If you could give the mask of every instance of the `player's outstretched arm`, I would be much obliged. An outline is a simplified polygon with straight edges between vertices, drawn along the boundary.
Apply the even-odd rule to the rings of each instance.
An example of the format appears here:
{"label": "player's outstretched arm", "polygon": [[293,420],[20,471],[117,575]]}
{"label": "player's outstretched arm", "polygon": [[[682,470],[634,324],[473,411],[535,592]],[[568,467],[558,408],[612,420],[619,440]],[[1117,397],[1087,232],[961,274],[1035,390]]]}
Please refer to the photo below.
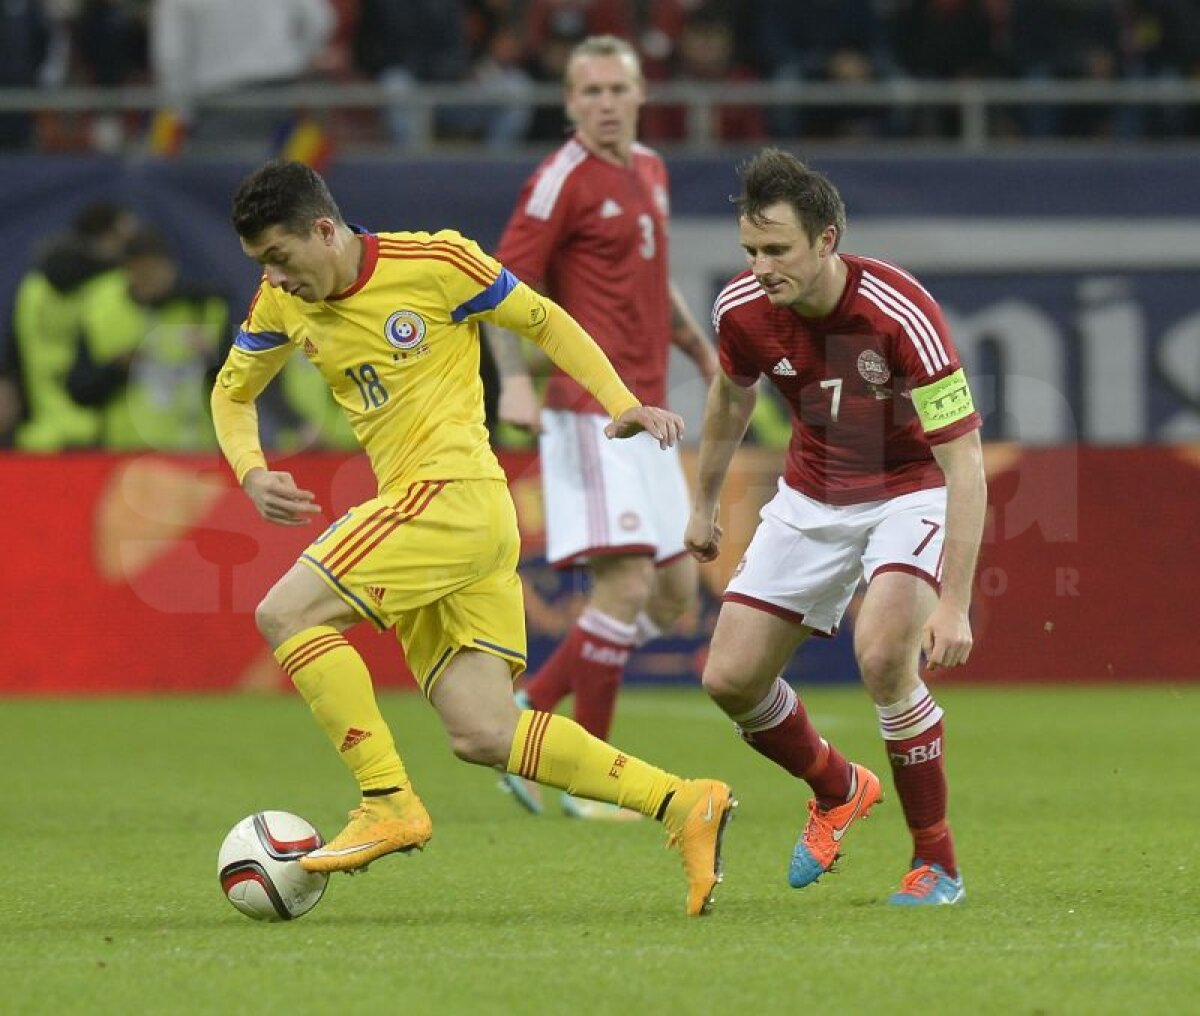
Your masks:
{"label": "player's outstretched arm", "polygon": [[985,518],[987,494],[981,443],[977,429],[943,444],[933,446],[932,451],[946,478],[947,492],[947,512],[940,597],[922,632],[922,646],[929,668],[954,667],[967,662],[973,645],[969,616],[972,587]]}
{"label": "player's outstretched arm", "polygon": [[518,283],[489,320],[515,331],[539,346],[556,366],[577,382],[598,401],[616,422],[627,409],[641,406],[640,402],[627,388],[600,347],[567,311],[548,298],[542,296],[523,283]]}
{"label": "player's outstretched arm", "polygon": [[722,532],[717,521],[720,497],[733,457],[745,434],[756,402],[756,391],[737,384],[720,371],[709,389],[703,421],[698,459],[697,495],[684,537],[685,547],[702,563],[718,557]]}

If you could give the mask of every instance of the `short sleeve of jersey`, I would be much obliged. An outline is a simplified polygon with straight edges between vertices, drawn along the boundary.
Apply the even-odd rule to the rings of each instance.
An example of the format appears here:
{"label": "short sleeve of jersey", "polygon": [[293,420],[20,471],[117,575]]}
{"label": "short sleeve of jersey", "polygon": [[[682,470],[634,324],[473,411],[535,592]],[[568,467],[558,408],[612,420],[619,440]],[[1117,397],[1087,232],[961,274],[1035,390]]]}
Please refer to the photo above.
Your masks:
{"label": "short sleeve of jersey", "polygon": [[893,333],[892,353],[911,393],[921,389],[937,394],[940,401],[953,401],[957,408],[946,424],[924,432],[926,439],[933,445],[944,443],[981,426],[981,420],[974,408],[958,354],[939,306],[925,290],[915,284],[901,297],[894,293],[874,288],[869,276],[864,276],[859,292],[880,305],[897,326]]}
{"label": "short sleeve of jersey", "polygon": [[723,314],[716,321],[719,360],[723,371],[728,377],[741,387],[752,387],[756,382],[760,373],[759,369],[745,351],[741,330],[728,314]]}
{"label": "short sleeve of jersey", "polygon": [[231,399],[238,402],[246,402],[254,400],[286,363],[293,350],[273,291],[263,279],[253,298],[246,317],[234,338],[233,345],[218,376],[218,384]]}
{"label": "short sleeve of jersey", "polygon": [[893,292],[877,292],[866,275],[864,280],[860,285],[860,293],[875,302],[894,325],[892,354],[910,388],[918,388],[951,374],[961,366],[942,313],[936,302],[921,288],[913,286],[902,298]]}
{"label": "short sleeve of jersey", "polygon": [[551,161],[541,167],[525,182],[515,208],[506,226],[497,249],[497,258],[523,281],[535,287],[541,287],[547,279],[549,261],[554,251],[560,246],[570,221],[571,192],[568,183],[555,174],[555,163]]}

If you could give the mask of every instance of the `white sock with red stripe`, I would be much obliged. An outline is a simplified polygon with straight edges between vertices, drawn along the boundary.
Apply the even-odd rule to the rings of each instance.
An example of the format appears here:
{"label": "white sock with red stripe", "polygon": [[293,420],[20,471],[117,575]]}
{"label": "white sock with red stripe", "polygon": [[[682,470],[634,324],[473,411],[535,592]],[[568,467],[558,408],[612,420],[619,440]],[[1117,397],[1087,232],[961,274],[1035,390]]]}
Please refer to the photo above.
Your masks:
{"label": "white sock with red stripe", "polygon": [[879,720],[881,734],[885,741],[899,741],[918,736],[942,719],[943,711],[933,699],[926,685],[919,680],[916,688],[906,697],[890,705],[875,707]]}

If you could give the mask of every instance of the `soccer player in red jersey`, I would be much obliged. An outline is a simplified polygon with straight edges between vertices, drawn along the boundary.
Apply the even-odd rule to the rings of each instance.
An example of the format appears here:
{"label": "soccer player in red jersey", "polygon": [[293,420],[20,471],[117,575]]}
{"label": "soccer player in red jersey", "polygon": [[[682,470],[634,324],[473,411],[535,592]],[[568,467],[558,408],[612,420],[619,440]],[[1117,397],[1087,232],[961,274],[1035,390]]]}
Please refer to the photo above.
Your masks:
{"label": "soccer player in red jersey", "polygon": [[[629,44],[611,35],[585,38],[572,52],[565,74],[565,108],[576,129],[572,137],[539,165],[525,184],[496,254],[517,277],[548,294],[570,312],[597,341],[629,388],[642,400],[665,405],[669,353],[672,342],[694,361],[707,384],[718,372],[717,356],[670,281],[668,270],[668,177],[660,156],[636,141],[637,117],[645,95],[639,59]],[[688,489],[676,451],[666,459],[653,442],[632,439],[617,451],[601,438],[607,415],[582,387],[560,370],[551,377],[540,417],[526,365],[513,335],[494,332],[490,335],[502,379],[500,418],[539,431],[546,514],[548,560],[557,567],[587,566],[594,581],[587,606],[562,644],[520,692],[535,709],[550,710],[573,691],[576,721],[598,737],[608,734],[625,663],[633,650],[668,629],[695,600],[698,572],[681,539],[690,513]],[[638,817],[568,795],[562,801],[567,814],[583,818]],[[511,775],[504,783],[530,811],[542,810],[536,788]]]}
{"label": "soccer player in red jersey", "polygon": [[914,842],[910,870],[890,902],[901,905],[950,904],[964,897],[948,821],[942,712],[918,673],[921,651],[930,670],[964,664],[973,648],[968,608],[985,513],[986,491],[977,412],[939,305],[911,275],[889,263],[838,252],[846,221],[843,200],[831,182],[788,153],[767,148],[744,166],[738,207],[740,241],[750,267],[723,287],[712,312],[722,370],[710,390],[702,431],[697,499],[684,539],[700,561],[715,559],[720,549],[719,497],[734,453],[745,432],[761,374],[769,378],[793,410],[793,432],[784,475],[724,596],[702,682],[712,698],[734,720],[747,744],[813,788],[807,825],[793,852],[788,881],[797,889],[816,880],[834,863],[848,828],[881,799],[880,781],[867,767],[850,762],[815,730],[793,689],[777,675],[808,635],[833,636],[860,579],[869,583],[855,622],[854,650],[864,685],[874,701],[897,792]]}

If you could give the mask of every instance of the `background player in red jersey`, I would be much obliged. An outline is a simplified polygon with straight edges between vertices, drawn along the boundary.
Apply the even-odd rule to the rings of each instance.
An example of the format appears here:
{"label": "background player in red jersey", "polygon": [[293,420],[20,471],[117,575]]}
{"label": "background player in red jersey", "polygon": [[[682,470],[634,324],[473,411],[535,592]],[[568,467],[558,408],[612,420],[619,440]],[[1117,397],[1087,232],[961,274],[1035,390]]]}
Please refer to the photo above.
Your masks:
{"label": "background player in red jersey", "polygon": [[[670,281],[668,270],[668,178],[662,159],[636,141],[638,112],[644,100],[644,83],[637,55],[629,44],[611,35],[586,38],[572,52],[565,75],[566,110],[576,129],[571,139],[541,163],[526,182],[496,255],[515,275],[551,296],[574,316],[604,350],[629,388],[643,400],[665,405],[669,350],[672,342],[694,360],[707,384],[719,370],[716,355]],[[609,731],[624,666],[631,651],[669,628],[695,599],[697,564],[686,552],[682,538],[689,514],[688,489],[676,451],[667,460],[653,442],[629,441],[617,452],[602,438],[603,408],[561,370],[551,376],[540,418],[528,370],[514,336],[492,332],[491,339],[502,380],[500,418],[538,431],[546,507],[547,557],[556,567],[587,565],[594,581],[587,606],[562,644],[521,692],[533,708],[549,711],[574,691],[576,721],[598,737]],[[568,795],[562,801],[567,814],[585,818],[638,817]],[[535,814],[542,809],[535,787],[512,775],[504,783]]]}
{"label": "background player in red jersey", "polygon": [[808,635],[832,636],[861,578],[869,584],[855,623],[854,647],[863,682],[874,701],[900,801],[914,841],[911,869],[889,902],[904,905],[957,903],[964,895],[946,815],[942,712],[918,674],[921,650],[930,669],[964,664],[973,645],[968,610],[986,503],[978,414],[938,305],[912,276],[883,261],[837,253],[845,227],[845,207],[835,186],[788,153],[768,148],[744,166],[738,207],[740,240],[750,268],[726,284],[712,312],[722,370],[709,392],[701,442],[697,501],[686,531],[686,546],[703,562],[719,553],[718,502],[724,479],[753,409],[757,377],[767,375],[793,409],[793,432],[784,476],[725,595],[702,681],[709,694],[736,723],[747,744],[814,788],[808,821],[793,853],[788,880],[796,888],[811,884],[833,865],[848,827],[881,799],[880,781],[868,768],[849,762],[814,729],[793,689],[777,675]]}

